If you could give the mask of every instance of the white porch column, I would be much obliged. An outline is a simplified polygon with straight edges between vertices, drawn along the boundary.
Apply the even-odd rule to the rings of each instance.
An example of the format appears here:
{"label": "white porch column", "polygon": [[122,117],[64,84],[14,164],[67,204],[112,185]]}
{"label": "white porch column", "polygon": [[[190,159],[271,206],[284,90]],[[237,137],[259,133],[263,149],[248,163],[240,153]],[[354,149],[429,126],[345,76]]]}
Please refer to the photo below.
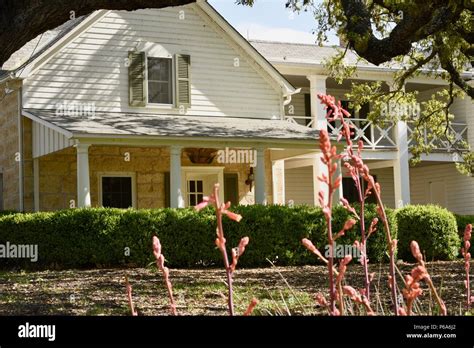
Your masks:
{"label": "white porch column", "polygon": [[266,189],[265,163],[264,148],[257,148],[257,160],[255,178],[255,204],[267,204]]}
{"label": "white porch column", "polygon": [[182,148],[179,146],[171,146],[170,149],[170,202],[171,208],[184,208],[185,206],[181,185],[181,153]]}
{"label": "white porch column", "polygon": [[90,207],[91,205],[90,187],[89,164],[88,150],[91,144],[79,144],[75,145],[77,153],[77,207],[81,208]]}
{"label": "white porch column", "polygon": [[[397,147],[397,159],[393,161],[394,179],[395,203],[397,208],[399,208],[410,204],[410,183],[408,137],[408,130],[406,122],[398,120],[395,126],[395,136]],[[388,83],[390,90],[393,90],[393,84],[389,81]]]}
{"label": "white porch column", "polygon": [[273,204],[284,205],[286,200],[285,195],[285,160],[277,160],[272,162],[272,171],[273,193]]}
{"label": "white porch column", "polygon": [[317,178],[322,176],[323,174],[327,176],[328,174],[327,166],[326,166],[321,162],[322,154],[316,154],[313,159],[313,179],[314,195],[313,193],[314,199],[314,206],[320,206],[319,199],[319,192],[323,190],[324,196],[324,201],[327,202],[328,200],[328,187],[326,183],[323,183]]}
{"label": "white porch column", "polygon": [[323,129],[327,129],[326,112],[323,105],[320,102],[317,96],[319,94],[326,94],[326,82],[327,76],[321,75],[311,75],[306,77],[310,82],[310,96],[311,116],[314,121],[313,123],[313,127],[319,130]]}

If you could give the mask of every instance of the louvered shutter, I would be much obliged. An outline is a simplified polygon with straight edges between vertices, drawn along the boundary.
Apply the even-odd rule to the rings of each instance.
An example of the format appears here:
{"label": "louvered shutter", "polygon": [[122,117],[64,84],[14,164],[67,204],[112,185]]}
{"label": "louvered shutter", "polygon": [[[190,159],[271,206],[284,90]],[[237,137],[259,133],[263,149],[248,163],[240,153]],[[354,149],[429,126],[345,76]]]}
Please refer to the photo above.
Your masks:
{"label": "louvered shutter", "polygon": [[191,94],[190,71],[191,61],[189,55],[176,54],[175,58],[176,70],[176,106],[178,107],[182,106],[189,107],[191,104]]}
{"label": "louvered shutter", "polygon": [[135,52],[131,51],[128,56],[129,60],[129,102],[130,106],[146,106],[146,102],[147,98],[146,93],[146,57],[145,52]]}

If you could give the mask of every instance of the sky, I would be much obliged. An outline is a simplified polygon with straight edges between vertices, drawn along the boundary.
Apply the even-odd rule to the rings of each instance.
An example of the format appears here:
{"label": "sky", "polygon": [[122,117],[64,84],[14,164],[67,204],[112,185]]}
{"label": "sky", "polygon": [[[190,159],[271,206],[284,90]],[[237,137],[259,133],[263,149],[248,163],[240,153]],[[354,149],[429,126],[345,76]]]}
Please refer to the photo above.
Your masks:
{"label": "sky", "polygon": [[[286,0],[256,0],[254,7],[236,5],[234,0],[209,0],[209,3],[214,7],[245,37],[252,40],[262,40],[286,42],[306,43],[309,44],[315,43],[316,37],[312,32],[316,26],[316,22],[311,12],[293,13],[285,7]],[[338,44],[338,40],[335,35],[331,35],[328,44],[333,45]]]}

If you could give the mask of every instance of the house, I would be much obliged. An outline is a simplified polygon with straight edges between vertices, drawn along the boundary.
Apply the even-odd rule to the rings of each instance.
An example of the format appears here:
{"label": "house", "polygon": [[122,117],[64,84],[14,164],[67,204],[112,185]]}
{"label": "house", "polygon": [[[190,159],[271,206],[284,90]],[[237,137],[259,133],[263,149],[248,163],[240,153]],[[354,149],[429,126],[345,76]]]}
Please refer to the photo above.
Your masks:
{"label": "house", "polygon": [[[219,182],[221,198],[236,204],[286,204],[290,202],[315,205],[318,190],[325,189],[315,179],[324,169],[320,163],[317,146],[318,130],[327,127],[336,134],[338,125],[326,124],[324,111],[316,99],[316,93],[330,93],[341,99],[349,87],[350,80],[340,86],[325,75],[321,60],[334,52],[333,48],[270,42],[248,42],[206,2],[200,0],[187,6],[133,11],[97,11],[86,17],[74,19],[32,41],[12,56],[0,72],[0,209],[37,211],[94,206],[149,208],[191,206],[209,194],[214,183]],[[367,121],[362,111],[351,121],[357,129],[356,137],[364,139],[367,149],[363,156],[382,187],[386,204],[393,207],[413,203],[439,203],[458,213],[474,214],[474,181],[458,173],[455,168],[456,158],[445,148],[424,157],[421,165],[409,169],[410,126],[401,122],[382,128]],[[456,118],[452,131],[474,143],[474,122],[470,116],[472,105],[471,100],[457,100],[453,108]],[[421,98],[428,98],[433,90],[442,87],[442,81],[421,77],[407,84],[407,89],[419,89]],[[390,81],[393,71],[372,66],[359,66],[358,79]],[[339,195],[351,196],[352,185],[346,178]]]}

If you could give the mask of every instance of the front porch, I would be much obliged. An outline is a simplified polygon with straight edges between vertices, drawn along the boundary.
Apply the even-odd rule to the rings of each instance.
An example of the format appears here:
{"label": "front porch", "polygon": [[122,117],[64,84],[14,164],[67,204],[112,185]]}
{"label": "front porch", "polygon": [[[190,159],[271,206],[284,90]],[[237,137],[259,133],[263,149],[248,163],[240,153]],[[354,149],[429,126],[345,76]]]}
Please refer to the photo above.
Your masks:
{"label": "front porch", "polygon": [[168,207],[181,208],[197,204],[205,196],[210,194],[214,183],[220,183],[222,199],[236,204],[273,203],[273,191],[272,168],[269,150],[259,149],[255,151],[258,155],[255,168],[251,167],[251,163],[219,163],[216,158],[209,164],[193,163],[189,155],[188,149],[177,146],[138,147],[79,144],[41,157],[35,160],[35,171],[37,176],[35,188],[35,211],[64,209],[78,207],[94,207],[105,206],[110,207],[147,209]]}
{"label": "front porch", "polygon": [[[317,131],[281,120],[246,119],[213,117],[182,117],[158,115],[107,114],[103,113],[84,118],[63,116],[59,118],[51,110],[24,110],[28,127],[32,135],[25,147],[31,155],[32,169],[27,171],[26,177],[33,182],[33,189],[27,188],[27,194],[35,199],[31,210],[39,211],[64,209],[79,207],[156,208],[166,207],[181,208],[197,204],[204,196],[209,195],[214,184],[219,183],[221,187],[222,200],[230,201],[234,204],[285,204],[281,163],[274,154],[289,153],[308,154],[317,152]],[[230,154],[219,155],[230,149],[238,158]]]}

